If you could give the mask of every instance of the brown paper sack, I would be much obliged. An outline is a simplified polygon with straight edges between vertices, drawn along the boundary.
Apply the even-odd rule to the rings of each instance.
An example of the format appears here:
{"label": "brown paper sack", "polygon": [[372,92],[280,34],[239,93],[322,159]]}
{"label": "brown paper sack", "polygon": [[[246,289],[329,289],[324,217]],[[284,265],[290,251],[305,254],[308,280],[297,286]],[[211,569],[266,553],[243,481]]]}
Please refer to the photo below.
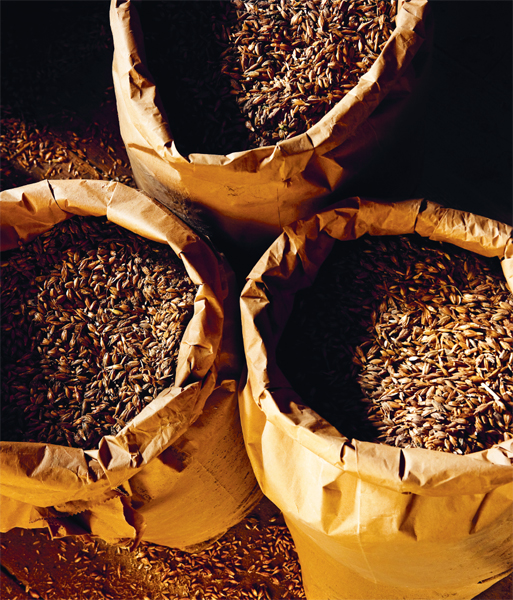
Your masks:
{"label": "brown paper sack", "polygon": [[58,180],[41,182],[1,192],[1,250],[16,247],[18,239],[28,241],[73,215],[105,216],[111,221],[148,239],[170,245],[183,262],[189,276],[198,287],[193,314],[181,341],[174,385],[163,391],[115,436],[105,436],[94,451],[42,443],[0,442],[0,529],[49,527],[54,536],[92,534],[114,544],[130,538],[134,544],[140,539],[183,549],[191,549],[217,538],[246,515],[261,497],[244,449],[237,403],[237,382],[240,375],[240,321],[235,317],[238,295],[234,292],[233,275],[224,258],[164,207],[144,194],[119,183],[87,180]]}
{"label": "brown paper sack", "polygon": [[263,493],[282,510],[297,547],[307,600],[327,600],[470,599],[512,571],[513,439],[484,451],[462,455],[417,448],[402,449],[382,444],[349,440],[302,402],[276,365],[276,348],[298,290],[309,286],[336,240],[354,239],[368,233],[375,236],[416,233],[435,240],[448,242],[483,255],[501,258],[509,288],[513,290],[512,227],[492,220],[418,200],[387,204],[351,198],[305,222],[300,221],[288,227],[262,257],[251,272],[241,296],[242,326],[248,373],[241,381],[239,399],[245,444]]}
{"label": "brown paper sack", "polygon": [[432,16],[427,0],[400,1],[395,31],[374,64],[353,89],[318,122],[306,132],[272,146],[241,151],[236,148],[228,155],[194,153],[183,157],[177,150],[160,98],[144,56],[143,33],[134,1],[126,0],[111,0],[110,20],[114,43],[113,78],[121,133],[138,187],[170,207],[176,198],[187,198],[207,216],[214,231],[234,247],[259,249],[257,258],[280,233],[284,225],[311,216],[333,202],[332,193],[337,190],[338,199],[352,195],[409,197],[420,175],[424,89],[429,69],[432,34]]}

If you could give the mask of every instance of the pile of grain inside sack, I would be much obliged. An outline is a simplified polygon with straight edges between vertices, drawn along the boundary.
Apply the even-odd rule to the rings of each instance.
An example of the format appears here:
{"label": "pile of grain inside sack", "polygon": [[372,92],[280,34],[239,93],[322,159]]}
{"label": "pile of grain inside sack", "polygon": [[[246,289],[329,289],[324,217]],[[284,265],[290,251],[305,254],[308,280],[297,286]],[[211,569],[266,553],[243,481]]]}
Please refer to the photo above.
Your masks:
{"label": "pile of grain inside sack", "polygon": [[157,86],[177,148],[185,155],[196,152],[222,154],[270,145],[305,132],[336,105],[370,68],[383,49],[395,27],[396,0],[256,0],[245,2],[239,0],[211,1],[163,1],[140,4],[139,9],[149,70]]}
{"label": "pile of grain inside sack", "polygon": [[404,448],[415,447],[464,454],[482,450],[512,437],[513,385],[513,296],[507,287],[498,258],[486,258],[449,244],[432,242],[417,235],[408,236],[364,237],[354,241],[338,242],[321,268],[313,285],[297,294],[292,314],[278,348],[278,363],[303,402],[321,415],[347,437],[389,444]]}
{"label": "pile of grain inside sack", "polygon": [[3,440],[53,443],[88,449],[94,448],[104,435],[117,433],[164,389],[173,384],[180,340],[192,315],[196,288],[189,278],[181,262],[169,246],[150,241],[101,218],[76,216],[61,223],[29,242],[2,254],[0,266],[1,278],[1,389],[2,393],[1,432]]}

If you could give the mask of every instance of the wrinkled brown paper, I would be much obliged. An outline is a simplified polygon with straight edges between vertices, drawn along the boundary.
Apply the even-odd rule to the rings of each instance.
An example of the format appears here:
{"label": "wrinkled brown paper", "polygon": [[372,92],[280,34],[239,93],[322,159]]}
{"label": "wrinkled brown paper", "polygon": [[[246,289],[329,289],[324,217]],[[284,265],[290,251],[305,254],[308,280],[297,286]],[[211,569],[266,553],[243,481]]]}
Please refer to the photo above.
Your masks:
{"label": "wrinkled brown paper", "polygon": [[384,189],[390,187],[388,196],[407,197],[418,181],[410,182],[405,192],[404,185],[421,166],[421,126],[425,84],[429,70],[432,33],[431,11],[427,0],[400,1],[395,30],[386,46],[371,68],[351,91],[316,124],[305,133],[271,146],[219,155],[197,153],[183,156],[177,150],[165,116],[159,109],[159,95],[144,59],[143,36],[135,4],[129,0],[111,0],[110,20],[114,43],[113,76],[121,134],[125,144],[137,185],[165,205],[172,206],[175,198],[185,197],[204,210],[216,231],[240,247],[265,250],[286,224],[312,215],[334,201],[330,196],[336,190],[339,198],[353,194],[384,195]]}
{"label": "wrinkled brown paper", "polygon": [[240,521],[261,497],[243,446],[236,396],[236,382],[240,374],[239,321],[234,310],[237,301],[233,274],[226,261],[167,209],[144,194],[116,182],[81,180],[60,180],[40,182],[0,193],[1,250],[16,247],[18,239],[29,241],[55,224],[75,215],[106,216],[109,220],[151,240],[169,244],[181,259],[191,279],[198,286],[193,315],[180,344],[175,384],[165,390],[118,434],[102,438],[97,449],[87,451],[51,444],[1,441],[0,446],[0,530],[48,526],[55,536],[90,533],[111,542],[143,539],[161,544],[186,549],[219,537],[230,527]]}
{"label": "wrinkled brown paper", "polygon": [[298,290],[310,285],[336,239],[349,241],[364,234],[389,235],[413,233],[460,246],[480,254],[501,259],[508,286],[513,292],[513,227],[489,219],[418,200],[386,204],[353,197],[314,217],[288,226],[249,274],[241,299],[242,325],[248,373],[241,381],[239,399],[244,438],[255,473],[264,494],[283,511],[298,551],[307,600],[470,599],[512,571],[513,439],[484,451],[462,456],[423,449],[405,449],[347,439],[300,400],[275,363],[276,347]]}

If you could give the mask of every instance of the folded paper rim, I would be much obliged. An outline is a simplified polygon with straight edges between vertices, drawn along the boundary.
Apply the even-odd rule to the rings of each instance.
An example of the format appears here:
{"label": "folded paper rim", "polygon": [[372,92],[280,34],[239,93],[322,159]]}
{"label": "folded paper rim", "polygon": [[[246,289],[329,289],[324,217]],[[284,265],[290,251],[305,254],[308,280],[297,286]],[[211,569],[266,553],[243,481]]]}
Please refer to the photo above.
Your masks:
{"label": "folded paper rim", "polygon": [[[310,285],[336,239],[355,239],[366,233],[373,235],[397,235],[415,233],[433,240],[448,242],[486,256],[499,258],[509,287],[513,292],[513,228],[508,225],[470,213],[449,208],[421,199],[391,203],[356,197],[343,200],[308,220],[301,220],[289,225],[264,254],[249,275],[241,296],[242,331],[247,365],[247,379],[241,380],[240,392],[251,396],[268,422],[302,446],[343,472],[352,474],[363,480],[398,492],[432,496],[484,493],[511,482],[513,477],[513,438],[483,451],[465,455],[459,455],[418,448],[401,449],[383,444],[349,440],[309,407],[305,406],[276,364],[276,347],[291,310],[295,292]],[[252,445],[251,432],[245,431],[247,444]],[[262,483],[263,473],[257,473],[257,478]]]}
{"label": "folded paper rim", "polygon": [[91,180],[46,180],[0,192],[2,251],[16,247],[18,238],[29,241],[55,224],[75,215],[105,216],[111,221],[144,237],[169,245],[182,261],[191,279],[199,287],[194,302],[194,312],[181,341],[174,385],[162,392],[115,436],[104,436],[95,450],[85,450],[51,444],[1,441],[0,446],[1,481],[0,493],[17,501],[40,507],[70,505],[91,501],[97,503],[112,497],[112,492],[175,441],[198,418],[207,399],[220,383],[220,371],[227,380],[236,380],[240,371],[239,359],[232,344],[226,344],[218,357],[224,330],[224,302],[229,293],[231,270],[225,259],[169,210],[145,194],[121,183]]}

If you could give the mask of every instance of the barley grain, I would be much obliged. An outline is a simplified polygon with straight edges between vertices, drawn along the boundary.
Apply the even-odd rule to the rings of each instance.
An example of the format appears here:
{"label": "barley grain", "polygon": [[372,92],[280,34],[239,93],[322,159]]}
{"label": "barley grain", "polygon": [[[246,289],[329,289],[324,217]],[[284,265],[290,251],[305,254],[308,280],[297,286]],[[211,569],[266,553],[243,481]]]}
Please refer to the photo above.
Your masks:
{"label": "barley grain", "polygon": [[338,243],[322,267],[313,286],[298,294],[294,310],[278,349],[279,364],[303,400],[349,437],[404,447],[421,447],[466,454],[501,442],[513,433],[509,416],[513,408],[513,353],[500,350],[513,339],[513,297],[506,285],[498,260],[485,258],[447,244],[432,243],[417,236],[365,237],[356,241]]}
{"label": "barley grain", "polygon": [[335,106],[371,67],[395,28],[396,2],[359,0],[350,3],[340,0],[330,2],[291,0],[279,4],[269,0],[260,0],[256,3],[229,2],[181,3],[156,2],[141,6],[141,17],[149,66],[163,100],[176,143],[182,153],[199,152],[219,154],[274,144],[304,132]]}
{"label": "barley grain", "polygon": [[31,242],[5,254],[1,260],[2,299],[2,438],[14,441],[35,441],[89,448],[95,447],[103,435],[116,433],[173,381],[179,343],[192,312],[196,288],[189,279],[182,264],[169,247],[146,240],[103,219],[76,217],[57,225]]}

